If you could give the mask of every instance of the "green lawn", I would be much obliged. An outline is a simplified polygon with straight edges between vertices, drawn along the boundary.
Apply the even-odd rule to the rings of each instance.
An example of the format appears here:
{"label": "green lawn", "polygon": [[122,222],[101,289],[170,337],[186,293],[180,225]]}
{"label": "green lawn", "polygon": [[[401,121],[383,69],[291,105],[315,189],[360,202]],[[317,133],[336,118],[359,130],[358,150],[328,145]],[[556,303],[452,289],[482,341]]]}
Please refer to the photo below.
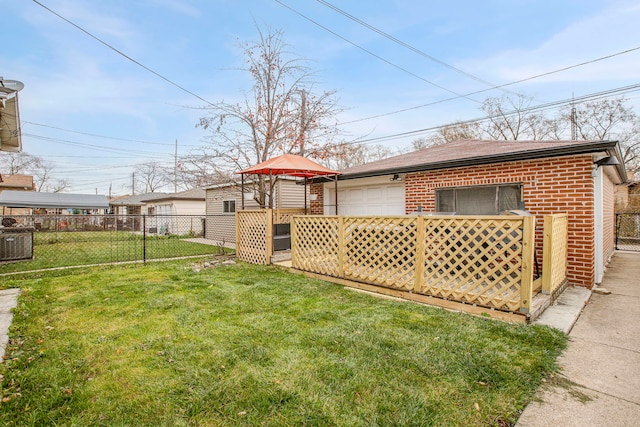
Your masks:
{"label": "green lawn", "polygon": [[556,358],[567,342],[563,334],[548,328],[502,322],[409,303],[380,299],[270,267],[240,264],[195,272],[188,261],[130,266],[90,268],[68,272],[53,272],[3,280],[2,287],[21,287],[23,291],[15,312],[5,364],[0,366],[3,377],[0,425],[209,426],[244,425],[248,426],[507,425],[514,423],[544,377],[556,370]]}
{"label": "green lawn", "polygon": [[[57,267],[143,260],[143,237],[138,234],[120,231],[120,232],[34,232],[34,260],[0,264],[0,273],[17,272]],[[146,236],[146,259],[152,259],[202,255],[219,253],[221,248],[214,246],[189,242],[177,236]]]}

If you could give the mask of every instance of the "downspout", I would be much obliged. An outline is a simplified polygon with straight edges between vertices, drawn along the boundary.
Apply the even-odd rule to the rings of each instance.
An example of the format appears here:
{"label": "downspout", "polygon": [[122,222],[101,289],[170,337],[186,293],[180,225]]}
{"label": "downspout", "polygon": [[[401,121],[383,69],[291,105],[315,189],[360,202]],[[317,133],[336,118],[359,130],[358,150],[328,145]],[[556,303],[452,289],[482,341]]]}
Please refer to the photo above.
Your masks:
{"label": "downspout", "polygon": [[594,269],[594,284],[601,284],[604,272],[604,240],[603,235],[604,231],[603,190],[603,168],[596,165],[593,166],[595,167],[594,174],[594,251],[595,249],[594,260],[595,264]]}

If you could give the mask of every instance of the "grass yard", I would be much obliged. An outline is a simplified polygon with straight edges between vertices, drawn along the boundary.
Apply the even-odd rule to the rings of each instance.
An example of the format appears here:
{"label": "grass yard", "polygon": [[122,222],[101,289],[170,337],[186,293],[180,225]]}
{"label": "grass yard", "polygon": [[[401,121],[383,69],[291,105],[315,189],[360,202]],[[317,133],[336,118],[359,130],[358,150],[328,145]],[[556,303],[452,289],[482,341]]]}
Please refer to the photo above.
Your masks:
{"label": "grass yard", "polygon": [[[116,232],[34,232],[34,260],[0,264],[0,273],[25,271],[56,267],[143,260],[144,243],[142,235],[122,231]],[[146,259],[153,259],[202,255],[219,253],[222,249],[218,247],[204,244],[189,242],[175,236],[146,236]]]}
{"label": "grass yard", "polygon": [[3,377],[0,426],[54,425],[103,426],[292,426],[453,425],[468,426],[513,425],[544,377],[556,370],[556,358],[567,343],[563,334],[549,328],[501,322],[409,303],[380,299],[270,267],[240,264],[195,272],[188,261],[131,266],[105,267],[34,275],[30,277],[3,279],[2,287],[20,287],[23,291],[14,314],[5,364],[0,366]]}

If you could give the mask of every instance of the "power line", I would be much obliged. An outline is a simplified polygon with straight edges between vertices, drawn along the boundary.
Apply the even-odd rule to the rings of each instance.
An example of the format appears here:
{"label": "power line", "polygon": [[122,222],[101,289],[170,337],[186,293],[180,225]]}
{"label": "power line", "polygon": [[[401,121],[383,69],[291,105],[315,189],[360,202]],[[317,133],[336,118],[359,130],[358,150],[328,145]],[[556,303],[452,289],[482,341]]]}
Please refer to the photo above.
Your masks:
{"label": "power line", "polygon": [[[590,100],[595,100],[608,97],[612,95],[621,94],[640,90],[640,83],[636,84],[595,93],[567,99],[552,102],[545,104],[525,108],[515,111],[504,113],[506,115],[512,115],[521,112],[526,112],[551,109],[574,102],[582,102]],[[378,137],[348,142],[348,144],[369,144],[375,142],[387,141],[414,136],[439,130],[455,124],[469,124],[489,120],[493,116],[486,116],[478,118],[425,128]]]}
{"label": "power line", "polygon": [[[374,26],[365,22],[343,10],[332,4],[324,0],[316,0],[316,1],[333,10],[353,21],[369,29],[399,45],[419,55],[447,68],[492,88],[498,87],[496,85],[485,80],[475,75],[460,69],[428,54],[421,50],[403,41],[398,39]],[[511,91],[505,90],[505,91],[514,94]]]}
{"label": "power line", "polygon": [[[539,74],[497,86],[493,88],[489,88],[473,92],[466,94],[470,96],[487,92],[493,89],[498,89],[532,80],[565,71],[604,60],[608,59],[635,51],[640,50],[640,46],[615,53],[591,60],[569,66]],[[393,111],[346,122],[339,123],[339,125],[349,124],[373,119],[396,114],[439,104],[461,98],[458,96],[441,100]]]}
{"label": "power line", "polygon": [[31,0],[35,3],[64,21],[73,26],[87,35],[123,57],[149,72],[153,74],[182,91],[191,95],[209,105],[214,105],[212,103],[168,78],[148,67],[121,51],[91,33],[68,19],[48,7],[36,0]]}
{"label": "power line", "polygon": [[71,145],[73,146],[114,153],[135,154],[159,158],[162,158],[162,156],[168,156],[158,153],[144,151],[128,150],[114,148],[104,147],[97,145],[93,144],[81,143],[74,141],[67,140],[49,137],[34,134],[26,133],[21,134],[27,137],[48,141],[65,145]]}
{"label": "power line", "polygon": [[473,102],[480,103],[480,102],[469,97],[469,95],[460,94],[443,86],[426,79],[388,60],[365,48],[342,36],[316,21],[296,10],[279,0],[274,0],[279,4],[288,9],[294,13],[318,26],[328,32],[359,49],[381,61],[412,76],[421,80],[433,86],[455,95],[457,97],[453,99],[464,98]]}
{"label": "power line", "polygon": [[[21,120],[21,122],[37,126],[44,127],[57,130],[88,136],[106,139],[147,144],[165,146],[169,146],[173,147],[175,143],[167,143],[155,142],[133,139],[124,138],[109,136],[101,135],[79,131],[54,126],[40,123],[33,122],[25,120]],[[198,147],[200,146],[194,145],[186,145],[182,144],[182,146],[187,146]]]}

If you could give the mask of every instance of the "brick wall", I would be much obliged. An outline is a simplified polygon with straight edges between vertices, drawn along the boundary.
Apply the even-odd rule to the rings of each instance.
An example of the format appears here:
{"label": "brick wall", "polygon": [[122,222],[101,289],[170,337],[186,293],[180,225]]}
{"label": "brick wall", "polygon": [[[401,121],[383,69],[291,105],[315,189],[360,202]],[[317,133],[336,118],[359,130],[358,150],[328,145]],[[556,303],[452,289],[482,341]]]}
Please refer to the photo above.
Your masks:
{"label": "brick wall", "polygon": [[[450,169],[407,174],[405,179],[406,191],[406,214],[414,214],[420,205],[425,212],[435,212],[435,189],[439,188],[507,183],[521,183],[523,187],[523,195],[526,209],[534,215],[541,215],[557,213],[569,213],[568,279],[572,284],[589,287],[594,284],[594,202],[593,195],[594,181],[591,175],[592,167],[592,155],[578,155],[537,160],[519,161],[499,164]],[[541,264],[542,232],[542,222],[540,218],[537,222],[537,236],[536,243],[539,261]]]}
{"label": "brick wall", "polygon": [[310,194],[316,194],[318,199],[310,201],[310,213],[313,215],[324,215],[324,198],[323,183],[312,183],[309,187]]}

